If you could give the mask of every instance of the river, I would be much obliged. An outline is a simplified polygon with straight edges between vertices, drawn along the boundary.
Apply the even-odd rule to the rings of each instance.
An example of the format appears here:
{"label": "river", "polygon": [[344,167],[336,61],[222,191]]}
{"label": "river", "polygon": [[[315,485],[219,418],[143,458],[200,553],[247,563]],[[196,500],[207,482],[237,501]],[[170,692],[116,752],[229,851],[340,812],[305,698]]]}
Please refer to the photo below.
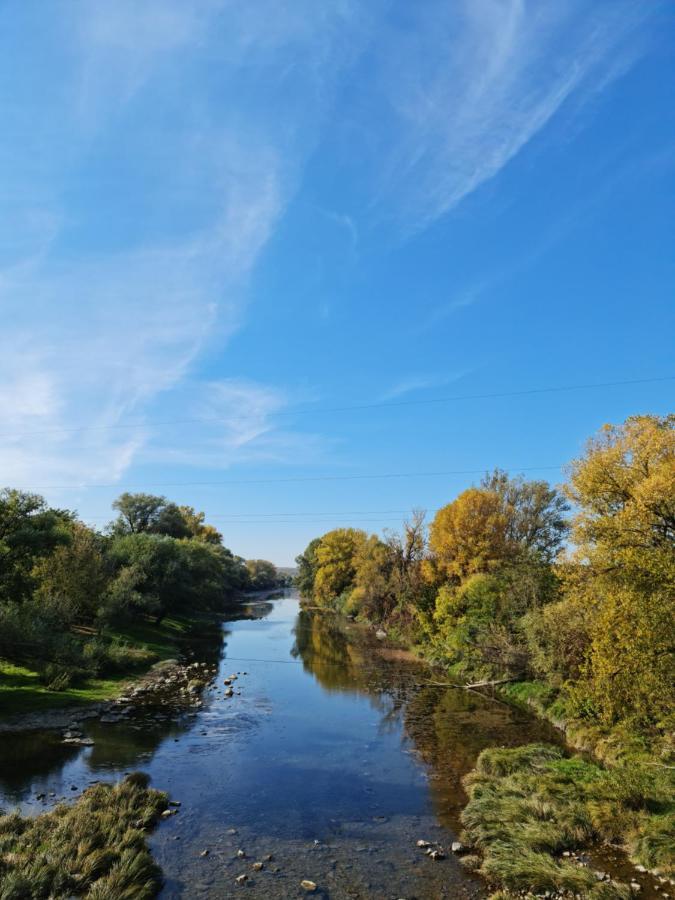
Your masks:
{"label": "river", "polygon": [[[218,663],[218,672],[198,713],[147,713],[113,725],[91,720],[84,728],[95,744],[89,747],[66,746],[55,732],[3,736],[0,741],[0,807],[35,812],[63,798],[73,798],[93,780],[115,780],[136,768],[150,773],[152,784],[182,803],[178,814],[160,823],[150,838],[151,849],[166,875],[162,898],[222,898],[239,891],[256,898],[288,898],[302,895],[301,879],[317,883],[316,897],[424,900],[488,896],[483,882],[465,870],[450,851],[444,860],[434,861],[415,845],[421,838],[448,848],[459,832],[458,817],[465,800],[460,781],[484,747],[553,739],[551,729],[522,712],[493,700],[460,690],[429,685],[429,668],[385,649],[369,631],[328,614],[301,611],[296,595],[289,592],[277,599],[250,601],[237,618],[223,624],[222,638],[190,647],[193,658]],[[238,672],[233,698],[224,697],[223,679]],[[243,872],[249,876],[244,888],[234,881]],[[251,867],[257,860],[264,864],[259,872]]]}

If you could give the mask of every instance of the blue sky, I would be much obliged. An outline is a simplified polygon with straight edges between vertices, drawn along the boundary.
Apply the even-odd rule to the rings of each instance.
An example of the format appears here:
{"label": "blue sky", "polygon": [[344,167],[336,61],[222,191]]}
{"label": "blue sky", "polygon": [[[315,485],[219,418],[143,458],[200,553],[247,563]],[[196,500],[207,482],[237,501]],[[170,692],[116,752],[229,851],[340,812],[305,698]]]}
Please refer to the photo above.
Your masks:
{"label": "blue sky", "polygon": [[565,392],[432,403],[415,402],[552,387],[672,376],[675,210],[675,16],[666,3],[592,0],[458,0],[454,2],[211,0],[7,0],[0,9],[0,311],[0,482],[36,490],[102,528],[120,491],[146,489],[205,510],[235,552],[288,564],[313,536],[342,523],[376,530],[396,526],[411,507],[435,510],[494,465],[559,482],[559,466],[580,452],[586,438],[605,422],[672,408],[673,380]]}

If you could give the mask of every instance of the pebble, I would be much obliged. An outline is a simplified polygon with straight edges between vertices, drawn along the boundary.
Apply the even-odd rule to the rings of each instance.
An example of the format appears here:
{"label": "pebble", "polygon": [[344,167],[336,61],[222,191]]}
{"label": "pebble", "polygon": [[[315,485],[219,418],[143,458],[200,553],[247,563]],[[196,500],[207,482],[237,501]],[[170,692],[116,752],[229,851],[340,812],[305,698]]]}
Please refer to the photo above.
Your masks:
{"label": "pebble", "polygon": [[255,871],[261,871],[264,867],[263,862],[257,861],[252,864],[252,869]]}
{"label": "pebble", "polygon": [[239,849],[236,854],[238,858],[242,859],[246,857],[246,853],[243,849]]}
{"label": "pebble", "polygon": [[210,852],[208,849],[201,850],[200,857],[206,857],[208,856]]}
{"label": "pebble", "polygon": [[238,884],[243,884],[247,882],[248,880],[248,875],[244,873],[236,877],[235,882]]}
{"label": "pebble", "polygon": [[312,892],[316,891],[317,887],[316,883],[308,879],[303,879],[300,884],[300,887],[307,892]]}

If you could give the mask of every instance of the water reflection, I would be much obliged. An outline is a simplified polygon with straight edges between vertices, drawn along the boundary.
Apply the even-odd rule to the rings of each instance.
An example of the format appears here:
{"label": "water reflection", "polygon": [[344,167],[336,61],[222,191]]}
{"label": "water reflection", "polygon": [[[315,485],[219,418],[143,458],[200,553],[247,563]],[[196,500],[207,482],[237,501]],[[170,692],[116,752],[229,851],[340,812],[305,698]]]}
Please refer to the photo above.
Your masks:
{"label": "water reflection", "polygon": [[[59,734],[5,735],[0,743],[0,805],[39,809],[98,778],[113,779],[136,767],[149,772],[154,784],[182,801],[181,812],[151,835],[152,850],[167,876],[166,897],[231,897],[235,875],[248,872],[247,896],[277,898],[296,896],[301,878],[309,877],[329,890],[332,899],[410,897],[426,898],[484,896],[483,886],[451,859],[440,865],[424,859],[415,846],[421,836],[447,844],[456,836],[455,817],[463,798],[459,781],[486,744],[531,740],[533,726],[523,715],[476,696],[428,685],[429,675],[425,665],[387,656],[370,631],[334,616],[299,610],[294,596],[278,600],[256,597],[228,617],[227,632],[192,634],[181,650],[184,658],[211,663],[219,661],[218,674],[203,696],[204,704],[197,714],[159,706],[145,708],[112,725],[91,720],[83,729],[95,745],[85,748],[61,744]],[[249,862],[238,861],[235,850],[243,845],[251,859],[273,854],[281,871],[252,875]],[[224,678],[243,668],[235,697],[225,697]]]}
{"label": "water reflection", "polygon": [[552,727],[494,698],[452,687],[431,686],[428,668],[420,663],[388,658],[383,654],[381,645],[368,630],[349,624],[334,614],[300,611],[295,629],[296,642],[292,651],[326,691],[355,692],[368,696],[382,716],[380,730],[390,730],[402,726],[404,739],[409,740],[415,753],[427,768],[429,788],[436,815],[444,825],[456,831],[459,827],[459,813],[467,801],[460,781],[474,766],[479,753],[488,746],[514,746],[533,741],[559,741],[559,734]]}

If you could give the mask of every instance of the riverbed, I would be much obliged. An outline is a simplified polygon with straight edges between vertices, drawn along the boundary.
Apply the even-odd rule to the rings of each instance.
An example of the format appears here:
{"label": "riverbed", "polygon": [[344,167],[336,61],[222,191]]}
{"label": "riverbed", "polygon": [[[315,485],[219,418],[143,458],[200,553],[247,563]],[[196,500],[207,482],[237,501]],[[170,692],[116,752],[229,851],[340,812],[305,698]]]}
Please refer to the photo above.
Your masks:
{"label": "riverbed", "polygon": [[[191,659],[218,665],[198,710],[142,710],[122,722],[105,724],[93,719],[81,726],[94,746],[64,745],[59,731],[4,735],[0,741],[0,808],[37,812],[64,798],[72,799],[94,780],[116,781],[125,773],[139,769],[150,773],[152,784],[180,803],[177,814],[160,823],[149,841],[165,876],[162,898],[223,898],[238,893],[257,898],[303,897],[302,880],[314,881],[318,898],[486,898],[486,885],[464,868],[450,849],[459,832],[458,816],[466,800],[460,782],[484,747],[556,739],[550,727],[499,701],[460,690],[431,685],[427,666],[386,652],[372,632],[330,614],[300,610],[297,596],[290,591],[277,599],[254,600],[224,624],[220,638],[185,648]],[[419,840],[430,841],[445,857],[434,860],[416,845]],[[235,674],[232,697],[223,681]]]}

